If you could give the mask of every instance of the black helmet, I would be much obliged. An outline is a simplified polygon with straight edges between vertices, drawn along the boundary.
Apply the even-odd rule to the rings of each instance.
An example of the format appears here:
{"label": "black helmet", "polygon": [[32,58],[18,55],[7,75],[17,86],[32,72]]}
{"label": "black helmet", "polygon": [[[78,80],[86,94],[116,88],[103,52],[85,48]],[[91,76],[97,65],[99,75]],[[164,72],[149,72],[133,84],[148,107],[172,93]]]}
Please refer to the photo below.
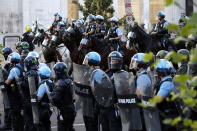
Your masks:
{"label": "black helmet", "polygon": [[123,62],[123,58],[122,54],[117,51],[114,51],[110,53],[108,57],[108,68],[114,70],[121,70]]}
{"label": "black helmet", "polygon": [[22,42],[21,44],[22,50],[26,50],[29,49],[29,43],[25,42]]}
{"label": "black helmet", "polygon": [[7,47],[6,46],[3,50],[3,55],[5,59],[6,60],[7,60],[9,53],[10,55],[13,51],[11,48]]}
{"label": "black helmet", "polygon": [[68,78],[68,69],[66,64],[62,62],[57,62],[59,63],[55,64],[53,69],[55,73],[56,78],[59,79],[64,78]]}
{"label": "black helmet", "polygon": [[29,52],[29,50],[27,48],[26,50],[22,50],[21,57],[22,61],[26,58]]}
{"label": "black helmet", "polygon": [[29,56],[25,58],[24,63],[25,71],[35,70],[38,69],[38,62],[36,58],[31,56]]}

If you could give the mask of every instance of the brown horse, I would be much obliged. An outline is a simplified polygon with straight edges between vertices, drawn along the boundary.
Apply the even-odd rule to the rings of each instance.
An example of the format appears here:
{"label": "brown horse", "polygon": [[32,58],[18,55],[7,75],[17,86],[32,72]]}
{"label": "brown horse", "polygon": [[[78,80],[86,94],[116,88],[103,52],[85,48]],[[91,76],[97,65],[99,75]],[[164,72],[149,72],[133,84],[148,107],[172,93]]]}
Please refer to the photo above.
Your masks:
{"label": "brown horse", "polygon": [[[108,68],[108,56],[113,50],[112,45],[111,47],[111,42],[108,40],[102,39],[98,39],[94,37],[89,37],[89,39],[86,45],[83,45],[81,49],[82,50],[86,53],[92,51],[94,51],[100,54],[101,58],[101,61],[100,66],[103,70],[107,70]],[[136,50],[130,49],[132,50],[130,50],[126,48],[126,44],[124,43],[122,43],[120,49],[120,53],[121,51],[124,57],[124,68],[127,69],[128,69],[128,68],[130,64],[131,57],[136,53]],[[85,50],[87,51],[84,51]]]}

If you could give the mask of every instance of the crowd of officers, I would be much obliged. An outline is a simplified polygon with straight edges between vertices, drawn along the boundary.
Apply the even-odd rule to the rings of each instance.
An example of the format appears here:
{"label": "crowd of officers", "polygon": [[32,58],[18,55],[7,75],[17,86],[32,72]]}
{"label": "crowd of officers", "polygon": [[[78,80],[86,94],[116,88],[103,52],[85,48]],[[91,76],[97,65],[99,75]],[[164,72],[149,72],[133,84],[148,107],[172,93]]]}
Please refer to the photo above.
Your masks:
{"label": "crowd of officers", "polygon": [[[72,77],[67,74],[69,70],[66,64],[61,62],[56,63],[52,70],[44,63],[39,63],[39,54],[33,50],[32,42],[27,39],[20,43],[16,44],[16,48],[18,52],[13,52],[12,48],[6,47],[3,49],[3,53],[6,64],[2,68],[3,77],[4,81],[0,83],[3,88],[1,89],[3,93],[7,93],[9,105],[4,107],[5,115],[5,124],[0,130],[7,130],[11,129],[14,131],[37,131],[35,130],[47,131],[51,131],[51,123],[50,118],[55,107],[57,108],[57,125],[58,131],[75,131],[73,125],[76,115],[75,102],[74,95],[75,85],[73,85]],[[197,63],[195,63],[189,68],[188,62],[189,60],[189,51],[186,49],[182,49],[177,52],[187,57],[181,62],[177,71],[175,69],[170,61],[163,59],[169,53],[164,50],[159,51],[156,56],[156,59],[160,60],[154,68],[150,67],[151,62],[145,62],[145,53],[138,53],[133,56],[131,60],[130,71],[132,71],[136,79],[135,95],[137,96],[137,101],[147,105],[150,97],[145,92],[154,92],[154,94],[161,98],[161,100],[157,107],[164,115],[159,115],[154,116],[157,121],[153,121],[152,116],[147,117],[146,114],[147,110],[142,107],[140,118],[133,118],[134,125],[142,124],[138,128],[130,127],[129,131],[143,130],[152,131],[158,131],[162,130],[165,131],[176,130],[178,128],[163,124],[164,116],[167,117],[173,118],[179,115],[176,107],[174,103],[169,104],[166,99],[170,97],[172,92],[176,93],[177,91],[173,82],[173,77],[177,74],[186,74],[190,71],[193,76],[197,75],[196,67]],[[93,102],[93,116],[88,116],[84,114],[83,115],[86,131],[95,131],[99,129],[101,124],[102,131],[122,131],[123,128],[119,108],[119,102],[115,92],[114,97],[111,107],[105,107],[105,108],[98,104],[93,94],[90,98]],[[106,26],[103,21],[104,20],[102,16],[97,16],[96,18],[100,28],[97,30],[93,15],[88,16],[89,23],[88,27],[84,34],[86,36],[94,34],[98,37],[108,38],[111,40],[120,40],[121,36],[121,32],[117,24],[118,21],[116,17],[111,18],[112,28],[110,28],[108,35],[104,37],[104,33],[106,29]],[[115,50],[108,55],[108,71],[105,72],[114,85],[114,73],[118,73],[123,72],[123,56],[118,50],[118,43],[114,48]],[[39,117],[39,126],[34,123],[32,111],[32,99],[30,93],[28,77],[31,76],[35,76],[35,83],[37,91],[34,95],[38,107]],[[87,66],[91,68],[92,72],[96,70],[101,70],[99,66],[101,59],[100,55],[96,52],[89,52],[84,59],[83,66]],[[54,25],[59,25],[59,27],[63,27],[64,23],[59,20],[62,17],[58,14],[55,15],[56,19],[58,15],[58,24],[55,20]],[[75,23],[79,26],[82,26],[81,22],[84,20],[80,19]],[[165,15],[160,12],[159,15]]]}

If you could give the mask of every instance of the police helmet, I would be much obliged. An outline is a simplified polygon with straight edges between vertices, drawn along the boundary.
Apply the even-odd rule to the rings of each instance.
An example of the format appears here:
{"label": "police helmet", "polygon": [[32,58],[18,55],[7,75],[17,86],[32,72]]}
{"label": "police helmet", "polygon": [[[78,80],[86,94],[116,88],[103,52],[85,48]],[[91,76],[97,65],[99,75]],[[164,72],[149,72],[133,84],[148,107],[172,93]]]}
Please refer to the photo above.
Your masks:
{"label": "police helmet", "polygon": [[62,20],[62,17],[59,13],[57,16],[57,21]]}
{"label": "police helmet", "polygon": [[5,47],[3,50],[3,55],[6,61],[9,55],[10,54],[14,51],[10,48],[8,47]]}
{"label": "police helmet", "polygon": [[108,57],[108,65],[109,69],[116,70],[121,70],[123,62],[123,58],[122,54],[117,51],[114,51],[110,53]]}
{"label": "police helmet", "polygon": [[145,59],[145,53],[138,53],[136,54],[132,57],[130,66],[131,70],[133,68],[142,68],[140,67],[147,68],[148,67],[150,63],[145,61],[144,57]]}
{"label": "police helmet", "polygon": [[79,18],[81,19],[77,19],[80,20],[82,23],[83,25],[84,23],[85,22],[83,18]]}
{"label": "police helmet", "polygon": [[157,72],[162,73],[171,73],[172,67],[173,69],[172,63],[167,60],[163,59],[159,59],[161,60],[156,64],[156,68]]}
{"label": "police helmet", "polygon": [[164,59],[165,57],[168,53],[169,52],[165,50],[161,50],[156,54],[156,58],[159,59]]}
{"label": "police helmet", "polygon": [[61,22],[58,22],[58,26],[63,27],[65,27],[65,23],[63,21],[59,21]]}
{"label": "police helmet", "polygon": [[24,63],[25,71],[36,70],[38,69],[38,62],[36,58],[32,56],[27,56],[24,61]]}
{"label": "police helmet", "polygon": [[62,62],[58,62],[60,63],[55,64],[53,69],[55,73],[55,75],[57,79],[62,78],[67,78],[68,76],[68,69],[66,64]]}
{"label": "police helmet", "polygon": [[77,25],[83,25],[83,21],[80,19],[79,18],[76,22]]}
{"label": "police helmet", "polygon": [[160,12],[159,11],[157,15],[162,17],[165,18],[165,13],[161,11]]}
{"label": "police helmet", "polygon": [[26,32],[33,30],[31,28],[31,26],[26,26]]}
{"label": "police helmet", "polygon": [[22,42],[21,44],[22,50],[30,49],[29,48],[29,43],[27,42]]}
{"label": "police helmet", "polygon": [[112,17],[111,19],[110,17],[110,22],[113,22],[118,23],[118,19],[116,17]]}
{"label": "police helmet", "polygon": [[21,56],[22,61],[23,60],[28,56],[29,50],[27,49],[23,50],[22,49]]}
{"label": "police helmet", "polygon": [[44,63],[39,63],[38,68],[39,69],[46,66],[47,68],[48,66]]}
{"label": "police helmet", "polygon": [[86,54],[85,59],[84,57],[83,65],[96,66],[98,66],[100,64],[101,60],[101,59],[100,55],[96,52],[88,52],[90,53]]}
{"label": "police helmet", "polygon": [[15,52],[14,52],[9,55],[9,59],[10,63],[15,63],[15,64],[20,62],[21,58],[19,54]]}
{"label": "police helmet", "polygon": [[35,51],[31,51],[33,52],[29,52],[27,57],[30,56],[35,57],[38,61],[39,58],[39,54]]}
{"label": "police helmet", "polygon": [[46,79],[51,77],[51,71],[49,67],[45,66],[44,66],[40,68],[39,69],[39,74],[42,79]]}
{"label": "police helmet", "polygon": [[185,56],[187,56],[188,59],[190,54],[189,51],[190,50],[184,49],[180,49],[180,51],[179,49],[177,53],[181,54]]}
{"label": "police helmet", "polygon": [[57,12],[53,15],[56,16],[58,15],[58,12]]}
{"label": "police helmet", "polygon": [[88,15],[87,19],[90,20],[90,19],[95,20],[95,16],[93,14],[89,14],[91,15]]}
{"label": "police helmet", "polygon": [[96,20],[104,21],[104,17],[100,15],[97,15],[96,18]]}

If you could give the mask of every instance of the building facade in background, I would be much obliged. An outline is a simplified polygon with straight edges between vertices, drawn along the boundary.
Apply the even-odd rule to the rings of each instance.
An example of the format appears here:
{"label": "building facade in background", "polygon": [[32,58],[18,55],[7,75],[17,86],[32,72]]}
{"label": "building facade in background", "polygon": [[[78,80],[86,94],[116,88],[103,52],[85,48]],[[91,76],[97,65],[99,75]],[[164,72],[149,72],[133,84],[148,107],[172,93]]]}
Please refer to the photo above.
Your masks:
{"label": "building facade in background", "polygon": [[[47,27],[52,23],[54,18],[53,16],[57,11],[62,15],[64,19],[68,18],[71,19],[83,18],[83,14],[78,9],[76,5],[72,3],[72,0],[1,0],[0,9],[0,33],[16,33],[20,32],[21,33],[25,30],[25,26],[30,25],[36,20],[43,25]],[[144,23],[146,28],[149,29],[151,24],[154,22],[157,22],[157,15],[156,17],[158,11],[164,11],[166,14],[166,19],[171,23],[176,23],[180,15],[181,10],[185,10],[188,16],[194,11],[197,11],[197,0],[177,0],[181,6],[179,8],[174,4],[168,7],[164,7],[164,0],[131,0],[132,8],[133,13],[135,18],[138,23]],[[114,15],[115,17],[122,18],[125,14],[125,9],[124,0],[113,0],[113,5],[115,10]],[[84,0],[78,0],[79,3],[83,5]]]}

